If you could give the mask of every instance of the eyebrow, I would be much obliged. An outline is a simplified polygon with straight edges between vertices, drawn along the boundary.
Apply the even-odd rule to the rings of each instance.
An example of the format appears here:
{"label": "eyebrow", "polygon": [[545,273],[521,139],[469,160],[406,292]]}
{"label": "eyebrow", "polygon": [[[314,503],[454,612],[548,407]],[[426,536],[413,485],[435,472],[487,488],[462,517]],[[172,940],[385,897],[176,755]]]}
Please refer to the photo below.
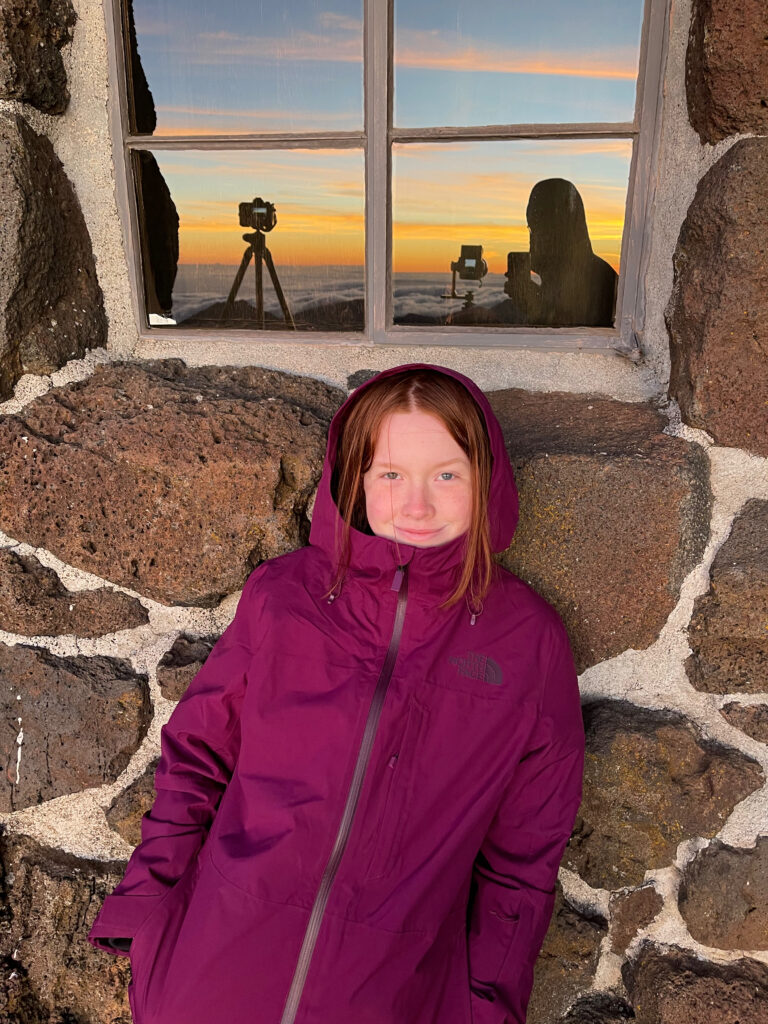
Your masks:
{"label": "eyebrow", "polygon": [[[392,463],[382,459],[377,459],[375,456],[371,466],[385,466],[392,470],[398,469],[402,468],[396,463]],[[460,456],[435,465],[430,468],[435,469],[441,469],[448,466],[459,464],[464,464]]]}

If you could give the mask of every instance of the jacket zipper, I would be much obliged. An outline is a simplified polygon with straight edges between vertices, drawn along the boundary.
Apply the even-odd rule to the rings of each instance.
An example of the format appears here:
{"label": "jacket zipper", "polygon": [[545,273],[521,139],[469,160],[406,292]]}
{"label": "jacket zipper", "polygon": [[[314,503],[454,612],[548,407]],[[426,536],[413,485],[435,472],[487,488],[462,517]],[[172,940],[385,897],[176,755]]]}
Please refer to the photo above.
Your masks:
{"label": "jacket zipper", "polygon": [[295,1019],[331,888],[345,848],[371,752],[385,696],[397,657],[402,633],[407,601],[407,565],[398,567],[391,588],[397,592],[397,602],[393,627],[389,644],[372,699],[351,783],[338,832],[314,902],[281,1019],[279,1024],[294,1024]]}

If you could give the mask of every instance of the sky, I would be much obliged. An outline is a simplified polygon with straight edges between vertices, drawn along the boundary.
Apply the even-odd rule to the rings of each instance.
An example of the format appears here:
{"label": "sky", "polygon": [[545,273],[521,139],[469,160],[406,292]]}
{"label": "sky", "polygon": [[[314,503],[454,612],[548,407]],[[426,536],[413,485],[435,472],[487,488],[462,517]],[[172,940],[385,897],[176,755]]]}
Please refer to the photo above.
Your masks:
{"label": "sky", "polygon": [[[633,118],[642,0],[580,0],[575,18],[573,0],[541,0],[534,6],[519,0],[484,0],[482,6],[454,0],[396,0],[394,44],[394,123],[400,128],[524,123],[627,122]],[[259,131],[363,130],[362,0],[291,0],[281,3],[192,0],[133,0],[139,51],[158,113],[157,136],[257,133]],[[397,144],[393,156],[394,270],[442,270],[460,243],[481,242],[502,270],[508,248],[528,248],[524,214],[528,194],[535,181],[556,176],[571,179],[582,194],[595,250],[617,267],[630,156],[629,141],[492,142],[433,145]],[[364,245],[363,157],[360,150],[155,152],[181,216],[181,262],[238,262],[244,245],[238,235],[237,204],[259,193],[277,204],[279,222],[269,241],[274,255],[293,263],[361,264]]]}

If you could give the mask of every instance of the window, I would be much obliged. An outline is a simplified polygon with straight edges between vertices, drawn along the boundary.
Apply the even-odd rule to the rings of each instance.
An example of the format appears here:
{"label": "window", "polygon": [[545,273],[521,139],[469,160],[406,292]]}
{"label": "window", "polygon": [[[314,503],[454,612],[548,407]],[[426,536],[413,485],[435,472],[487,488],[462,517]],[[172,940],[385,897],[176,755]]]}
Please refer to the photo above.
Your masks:
{"label": "window", "polygon": [[237,0],[115,0],[116,78],[121,83],[120,130],[126,153],[129,242],[145,332],[280,332],[281,339],[491,345],[632,350],[643,327],[641,282],[667,0],[487,0],[481,5],[451,0],[292,0],[278,4]]}

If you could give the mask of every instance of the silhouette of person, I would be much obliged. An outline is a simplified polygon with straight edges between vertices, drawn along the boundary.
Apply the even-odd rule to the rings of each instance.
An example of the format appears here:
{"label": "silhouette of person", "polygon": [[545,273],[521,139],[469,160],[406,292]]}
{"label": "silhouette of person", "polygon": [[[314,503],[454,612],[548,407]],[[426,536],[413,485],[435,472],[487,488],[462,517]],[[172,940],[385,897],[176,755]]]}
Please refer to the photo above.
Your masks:
{"label": "silhouette of person", "polygon": [[[521,322],[533,325],[572,326],[611,326],[613,322],[618,277],[614,269],[604,260],[593,253],[581,197],[574,184],[560,177],[539,181],[531,191],[526,212],[530,236],[529,261],[510,259],[505,291],[520,309]],[[540,279],[540,285],[531,279],[527,266]],[[524,255],[511,253],[510,257]]]}

